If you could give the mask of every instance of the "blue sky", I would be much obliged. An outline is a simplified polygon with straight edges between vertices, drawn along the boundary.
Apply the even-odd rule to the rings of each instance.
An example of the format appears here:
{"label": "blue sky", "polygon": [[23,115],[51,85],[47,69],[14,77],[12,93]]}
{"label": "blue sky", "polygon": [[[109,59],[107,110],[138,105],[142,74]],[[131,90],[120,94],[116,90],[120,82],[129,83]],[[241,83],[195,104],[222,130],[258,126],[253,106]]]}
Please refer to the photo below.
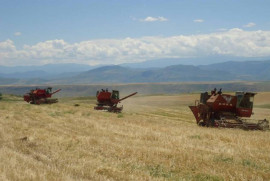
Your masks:
{"label": "blue sky", "polygon": [[[139,0],[134,1],[128,0],[117,1],[113,0],[82,1],[78,0],[24,0],[0,0],[0,65],[18,65],[24,63],[29,64],[62,63],[69,62],[93,64],[99,64],[102,62],[112,61],[112,63],[135,62],[145,60],[158,58],[175,57],[175,58],[200,56],[200,52],[189,50],[189,53],[183,52],[174,53],[177,44],[172,41],[173,37],[178,37],[177,42],[185,49],[186,40],[188,43],[187,48],[194,47],[198,49],[197,44],[190,43],[191,39],[195,42],[202,41],[201,34],[205,37],[212,37],[211,41],[218,38],[213,37],[213,33],[219,33],[223,35],[221,42],[224,46],[224,37],[228,36],[232,38],[239,36],[256,45],[250,49],[259,48],[268,48],[269,46],[267,37],[270,26],[270,1],[250,1],[246,0],[240,1],[233,0],[215,1],[211,0],[199,1]],[[213,42],[213,47],[214,51],[223,54],[234,56],[242,56],[242,54],[236,54],[231,51],[222,52],[217,49],[224,49]],[[162,42],[161,38],[165,38],[164,40],[170,48],[167,52],[162,52],[154,42]],[[258,34],[258,32],[262,32],[266,39],[262,39],[261,43],[257,40],[247,40],[249,36],[253,36]],[[139,44],[138,52],[130,53],[129,48],[135,47]],[[249,56],[266,56],[266,49],[261,49],[262,53],[257,55],[253,54]],[[204,52],[203,56],[207,56],[210,54]],[[116,49],[104,49],[103,47],[114,48]],[[195,41],[192,36],[198,36]],[[130,44],[123,48],[123,44]],[[64,49],[58,51],[59,47]],[[47,52],[42,54],[41,50]],[[232,34],[238,33],[240,35],[233,35]],[[151,40],[144,38],[151,37]],[[240,48],[245,45],[238,45]],[[147,49],[146,53],[142,49]],[[157,36],[157,40],[153,39]],[[152,47],[151,51],[148,47]],[[235,39],[230,41],[235,42]]]}

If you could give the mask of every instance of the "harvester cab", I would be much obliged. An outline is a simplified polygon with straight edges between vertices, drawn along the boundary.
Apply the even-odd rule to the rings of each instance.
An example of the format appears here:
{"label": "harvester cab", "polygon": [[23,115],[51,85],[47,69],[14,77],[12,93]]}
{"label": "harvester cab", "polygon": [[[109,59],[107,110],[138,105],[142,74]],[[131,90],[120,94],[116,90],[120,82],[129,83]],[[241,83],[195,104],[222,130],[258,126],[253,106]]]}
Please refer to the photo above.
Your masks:
{"label": "harvester cab", "polygon": [[117,90],[112,90],[111,98],[114,99],[119,100],[120,95],[119,97],[119,91]]}
{"label": "harvester cab", "polygon": [[237,103],[236,107],[239,108],[250,108],[252,109],[253,107],[254,97],[256,94],[257,93],[245,92],[238,92],[240,91],[236,92],[235,94],[237,97]]}
{"label": "harvester cab", "polygon": [[52,87],[48,87],[46,90],[47,95],[48,94],[51,94],[52,90]]}
{"label": "harvester cab", "polygon": [[254,99],[254,95],[255,97],[256,93],[248,92],[236,92],[235,96],[237,97],[236,109],[237,115],[237,116],[242,117],[250,117],[252,114]]}

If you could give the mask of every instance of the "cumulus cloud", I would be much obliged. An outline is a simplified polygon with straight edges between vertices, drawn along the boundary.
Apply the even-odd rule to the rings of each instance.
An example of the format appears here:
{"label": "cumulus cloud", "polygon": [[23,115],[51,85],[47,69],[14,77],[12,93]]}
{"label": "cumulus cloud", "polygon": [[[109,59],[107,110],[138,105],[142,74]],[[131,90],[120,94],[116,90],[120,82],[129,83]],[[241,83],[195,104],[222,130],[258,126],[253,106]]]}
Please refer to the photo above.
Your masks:
{"label": "cumulus cloud", "polygon": [[140,21],[145,22],[149,22],[162,21],[160,22],[168,21],[168,19],[161,16],[157,17],[153,17],[149,16],[145,18],[140,20]]}
{"label": "cumulus cloud", "polygon": [[251,27],[254,27],[256,24],[252,22],[249,23],[243,26],[249,28]]}
{"label": "cumulus cloud", "polygon": [[153,59],[166,58],[177,58],[200,57],[218,55],[222,55],[246,57],[266,57],[270,56],[270,31],[246,31],[236,28],[225,31],[207,34],[193,35],[185,36],[183,35],[167,37],[147,37],[135,38],[113,39],[105,39],[84,41],[71,44],[63,40],[50,40],[38,43],[34,45],[26,45],[21,49],[17,49],[12,40],[7,40],[0,43],[0,65],[28,65],[52,63],[79,63],[96,65],[97,64],[115,64],[137,62]]}
{"label": "cumulus cloud", "polygon": [[192,21],[196,23],[201,23],[205,21],[202,19],[196,19]]}
{"label": "cumulus cloud", "polygon": [[21,36],[22,33],[20,32],[15,32],[14,35],[17,36]]}
{"label": "cumulus cloud", "polygon": [[[5,64],[5,62],[1,62],[3,61],[1,60],[6,60],[14,58],[17,56],[17,51],[15,46],[13,42],[13,41],[8,39],[8,40],[1,42],[0,43],[0,63]],[[9,62],[6,62],[6,64],[7,63]]]}

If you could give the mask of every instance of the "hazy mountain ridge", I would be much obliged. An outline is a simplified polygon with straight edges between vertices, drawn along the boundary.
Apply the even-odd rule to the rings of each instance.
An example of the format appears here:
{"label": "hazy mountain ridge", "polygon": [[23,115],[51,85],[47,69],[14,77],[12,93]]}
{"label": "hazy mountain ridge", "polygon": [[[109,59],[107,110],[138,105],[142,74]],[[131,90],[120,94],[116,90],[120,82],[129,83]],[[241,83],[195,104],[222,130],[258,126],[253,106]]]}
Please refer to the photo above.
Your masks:
{"label": "hazy mountain ridge", "polygon": [[196,58],[197,57],[191,58],[168,58],[149,60],[145,61],[136,63],[128,63],[120,64],[120,66],[132,68],[163,68],[169,66],[182,64],[180,65],[192,65],[196,66],[205,65],[218,64],[226,62],[248,62],[252,61],[256,62],[259,61],[270,60],[270,57],[243,57],[227,56],[223,56],[225,55],[220,56],[216,55],[217,56],[212,56]]}
{"label": "hazy mountain ridge", "polygon": [[270,80],[270,62],[269,60],[267,61],[253,61],[237,62],[231,61],[222,63],[206,65],[199,66],[201,69],[206,70],[216,70],[225,71],[235,75],[242,80],[259,80],[257,79],[264,80]]}
{"label": "hazy mountain ridge", "polygon": [[[9,84],[83,84],[108,83],[136,83],[159,82],[177,82],[200,81],[230,81],[234,80],[257,81],[261,81],[270,80],[270,61],[253,61],[237,62],[229,61],[231,62],[226,62],[207,65],[201,65],[197,66],[191,65],[173,65],[162,68],[133,68],[116,65],[112,65],[95,68],[88,66],[78,65],[77,68],[73,64],[62,66],[63,67],[74,66],[73,72],[64,72],[66,70],[71,70],[67,68],[63,70],[57,70],[61,67],[58,63],[53,69],[53,65],[50,65],[51,69],[50,73],[39,70],[33,70],[26,72],[6,74],[0,73],[0,84],[4,85]],[[79,67],[84,69],[89,68],[87,71],[74,72]],[[51,73],[56,71],[60,74],[53,74]]]}

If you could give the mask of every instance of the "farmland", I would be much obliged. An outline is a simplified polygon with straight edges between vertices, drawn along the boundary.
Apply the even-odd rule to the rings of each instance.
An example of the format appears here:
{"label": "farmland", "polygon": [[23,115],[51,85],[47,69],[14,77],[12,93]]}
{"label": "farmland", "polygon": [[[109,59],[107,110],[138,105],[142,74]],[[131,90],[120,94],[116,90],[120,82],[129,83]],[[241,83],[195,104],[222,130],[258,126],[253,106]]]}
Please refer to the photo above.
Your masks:
{"label": "farmland", "polygon": [[[177,94],[169,95],[135,96],[123,102],[124,108],[123,113],[115,114],[93,110],[95,103],[95,97],[82,97],[60,98],[59,103],[50,105],[31,105],[23,102],[21,97],[9,95],[3,95],[0,106],[0,180],[142,180],[270,180],[270,131],[247,131],[235,129],[202,128],[197,126],[188,105],[192,105],[195,99],[199,99],[199,94]],[[261,92],[255,98],[254,119],[270,119],[270,92]]]}

